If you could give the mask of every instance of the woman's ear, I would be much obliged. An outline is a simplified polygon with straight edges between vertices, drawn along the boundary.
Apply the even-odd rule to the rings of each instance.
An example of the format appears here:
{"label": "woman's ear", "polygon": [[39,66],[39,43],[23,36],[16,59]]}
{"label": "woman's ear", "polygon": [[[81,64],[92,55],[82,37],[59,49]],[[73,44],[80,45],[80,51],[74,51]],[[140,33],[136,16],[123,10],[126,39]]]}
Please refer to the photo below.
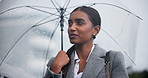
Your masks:
{"label": "woman's ear", "polygon": [[100,28],[102,28],[98,25],[94,27],[94,34],[96,35],[100,32]]}

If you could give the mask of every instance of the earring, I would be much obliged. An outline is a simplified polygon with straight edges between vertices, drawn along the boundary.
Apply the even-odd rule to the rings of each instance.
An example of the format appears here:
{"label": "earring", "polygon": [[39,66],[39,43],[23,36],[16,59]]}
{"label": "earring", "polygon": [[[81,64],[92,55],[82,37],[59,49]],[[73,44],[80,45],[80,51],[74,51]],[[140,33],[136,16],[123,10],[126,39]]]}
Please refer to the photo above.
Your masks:
{"label": "earring", "polygon": [[96,35],[94,34],[92,36],[94,40],[96,37]]}

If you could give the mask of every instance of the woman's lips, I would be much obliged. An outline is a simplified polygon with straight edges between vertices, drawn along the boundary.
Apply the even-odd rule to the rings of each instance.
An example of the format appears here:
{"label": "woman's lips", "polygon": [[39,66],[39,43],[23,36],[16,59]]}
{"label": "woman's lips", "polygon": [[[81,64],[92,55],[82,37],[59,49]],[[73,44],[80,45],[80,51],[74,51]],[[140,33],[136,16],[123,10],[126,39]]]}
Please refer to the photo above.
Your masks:
{"label": "woman's lips", "polygon": [[75,38],[79,35],[75,34],[71,34],[70,33],[69,38]]}

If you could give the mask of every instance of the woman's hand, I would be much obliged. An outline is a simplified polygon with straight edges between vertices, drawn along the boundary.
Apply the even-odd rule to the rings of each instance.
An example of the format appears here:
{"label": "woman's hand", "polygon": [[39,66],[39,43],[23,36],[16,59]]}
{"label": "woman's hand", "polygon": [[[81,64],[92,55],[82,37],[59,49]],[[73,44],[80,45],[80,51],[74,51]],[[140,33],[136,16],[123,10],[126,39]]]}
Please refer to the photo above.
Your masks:
{"label": "woman's hand", "polygon": [[55,73],[59,74],[61,71],[62,67],[63,67],[67,64],[68,64],[70,60],[67,54],[65,54],[67,53],[63,51],[59,51],[57,55],[53,61],[51,65],[50,70],[54,72]]}

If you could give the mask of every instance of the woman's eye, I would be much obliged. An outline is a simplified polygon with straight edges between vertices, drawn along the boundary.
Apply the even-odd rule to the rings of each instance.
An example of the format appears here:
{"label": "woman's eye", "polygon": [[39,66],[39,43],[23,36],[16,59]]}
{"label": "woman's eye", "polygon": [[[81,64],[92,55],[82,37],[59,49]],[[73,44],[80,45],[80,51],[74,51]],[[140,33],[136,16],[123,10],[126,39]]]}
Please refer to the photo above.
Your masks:
{"label": "woman's eye", "polygon": [[81,25],[85,24],[81,21],[77,21],[77,25],[81,26]]}

